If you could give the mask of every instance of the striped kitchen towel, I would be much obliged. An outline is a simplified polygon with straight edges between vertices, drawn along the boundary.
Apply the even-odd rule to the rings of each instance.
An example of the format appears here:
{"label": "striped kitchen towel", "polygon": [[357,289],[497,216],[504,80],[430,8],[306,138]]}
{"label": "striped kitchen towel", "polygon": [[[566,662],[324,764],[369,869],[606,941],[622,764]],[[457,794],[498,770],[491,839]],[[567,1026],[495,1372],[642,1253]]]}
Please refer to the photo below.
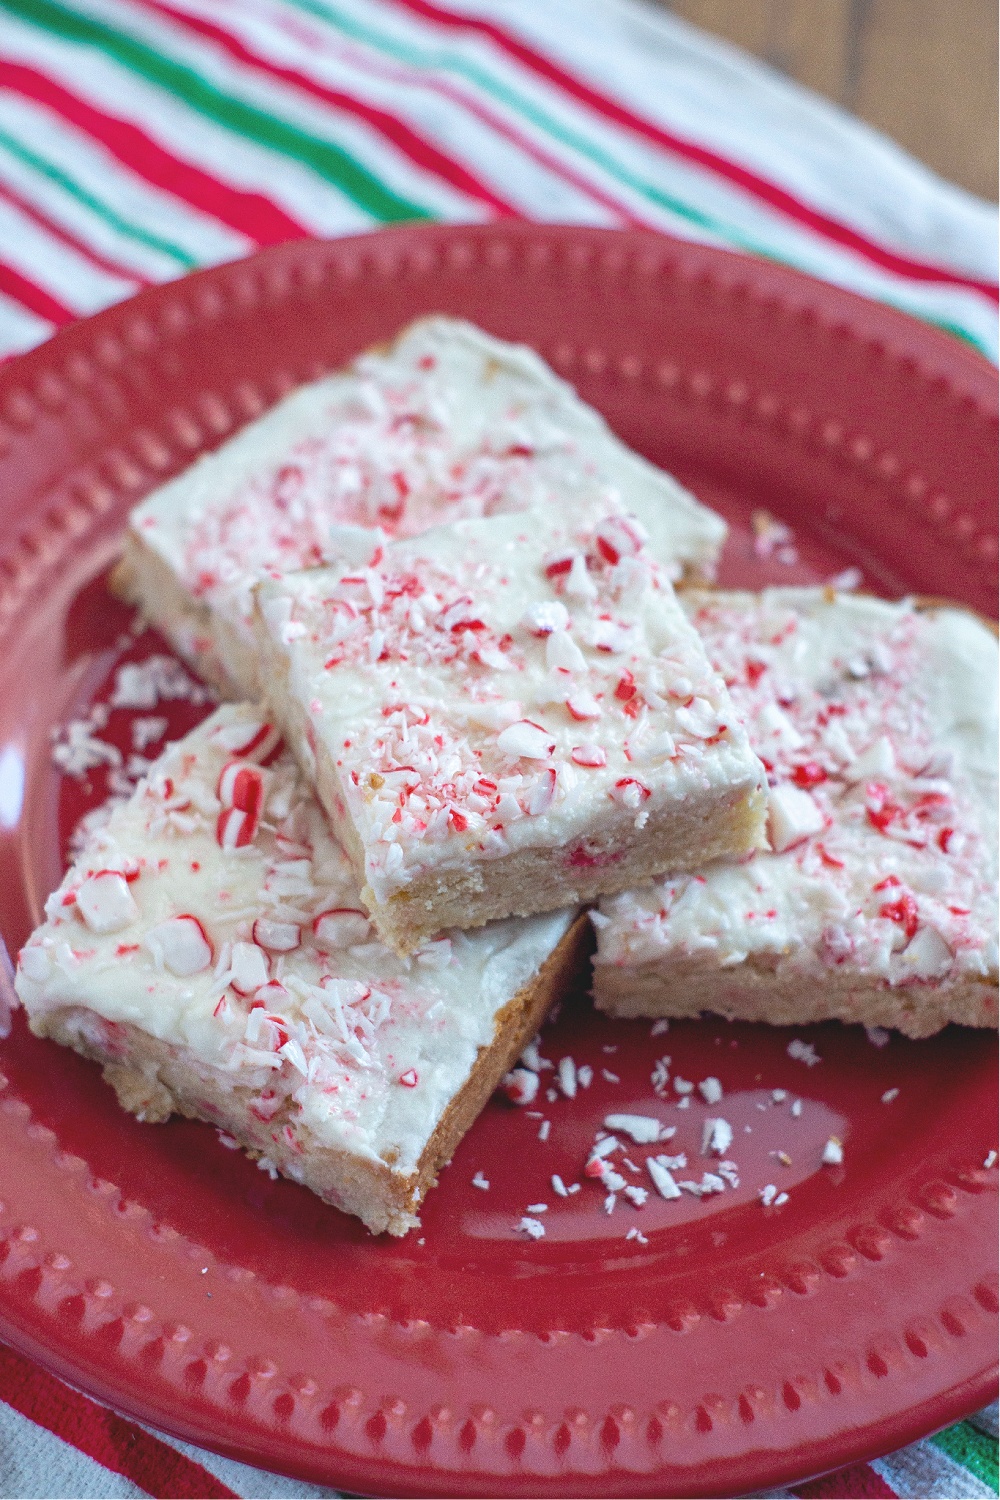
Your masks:
{"label": "striped kitchen towel", "polygon": [[744,56],[653,8],[621,0],[72,0],[0,0],[0,355],[27,350],[64,322],[99,309],[141,287],[296,236],[346,234],[405,219],[467,221],[512,216],[606,225],[642,225],[775,258],[949,328],[996,357],[996,210],[932,175],[884,138]]}
{"label": "striped kitchen towel", "polygon": [[[996,209],[937,179],[884,138],[731,49],[654,9],[622,0],[0,0],[0,360],[33,347],[60,326],[154,284],[297,236],[348,234],[403,220],[478,221],[503,217],[649,227],[779,260],[943,326],[995,358],[997,351]],[[318,1496],[334,1494],[209,1455],[124,1421],[0,1345],[0,1496]],[[900,1453],[785,1492],[805,1496],[988,1496],[997,1491],[996,1408]]]}

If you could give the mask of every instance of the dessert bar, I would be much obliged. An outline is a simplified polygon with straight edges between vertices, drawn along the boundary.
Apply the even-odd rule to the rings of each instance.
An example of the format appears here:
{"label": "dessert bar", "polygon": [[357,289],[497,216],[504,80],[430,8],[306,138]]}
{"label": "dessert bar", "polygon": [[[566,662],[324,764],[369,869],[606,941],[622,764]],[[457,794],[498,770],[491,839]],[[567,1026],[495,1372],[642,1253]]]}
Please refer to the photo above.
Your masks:
{"label": "dessert bar", "polygon": [[676,571],[710,577],[727,528],[672,479],[626,448],[592,409],[531,350],[497,340],[464,322],[436,316],[413,324],[387,348],[364,355],[345,371],[306,385],[142,502],[132,514],[123,557],[112,580],[117,591],[138,604],[190,665],[227,696],[259,697],[250,623],[252,586],[260,577],[337,561],[342,555],[331,526],[379,527],[389,536],[409,536],[456,517],[479,517],[539,507],[573,509],[581,496],[616,491],[635,505],[655,505],[669,518],[671,561]]}
{"label": "dessert bar", "polygon": [[618,1016],[673,1017],[710,1011],[741,1020],[800,1023],[834,1018],[898,1029],[914,1037],[929,1035],[950,1021],[975,1026],[997,1026],[997,645],[995,635],[970,612],[805,589],[776,589],[760,594],[693,592],[683,604],[727,684],[769,776],[768,849],[739,864],[680,874],[605,900],[592,915],[598,940],[593,982],[597,1006]]}
{"label": "dessert bar", "polygon": [[355,566],[304,571],[259,585],[258,628],[269,699],[353,863],[382,939],[403,953],[443,929],[564,906],[652,878],[657,873],[748,853],[761,837],[763,773],[721,680],[681,610],[661,562],[670,521],[651,508],[639,519],[598,505],[589,517],[581,504],[573,521],[529,515],[459,522],[383,546],[372,533],[355,532]]}
{"label": "dessert bar", "polygon": [[16,987],[32,1028],[98,1061],[124,1108],[146,1121],[163,1121],[174,1111],[209,1121],[261,1160],[379,1231],[400,1235],[415,1225],[422,1196],[571,975],[584,923],[568,912],[444,935],[403,961],[378,942],[349,867],[293,759],[255,708],[225,705],[183,740],[169,747],[129,802],[116,808],[46,903],[46,919],[20,954]]}

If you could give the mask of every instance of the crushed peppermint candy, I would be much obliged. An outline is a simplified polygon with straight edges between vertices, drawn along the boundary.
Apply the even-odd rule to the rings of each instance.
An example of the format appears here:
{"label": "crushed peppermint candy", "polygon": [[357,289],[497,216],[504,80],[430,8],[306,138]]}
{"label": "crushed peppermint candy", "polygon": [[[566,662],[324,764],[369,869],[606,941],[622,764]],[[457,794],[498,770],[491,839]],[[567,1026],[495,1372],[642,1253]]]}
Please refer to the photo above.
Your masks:
{"label": "crushed peppermint candy", "polygon": [[576,1067],[573,1058],[565,1055],[558,1063],[557,1074],[560,1088],[565,1097],[571,1099],[576,1097],[578,1080]]}
{"label": "crushed peppermint candy", "polygon": [[605,1128],[612,1132],[620,1132],[627,1135],[638,1144],[648,1144],[667,1137],[675,1132],[668,1130],[655,1117],[627,1114],[608,1114],[603,1122]]}
{"label": "crushed peppermint candy", "polygon": [[812,1043],[806,1042],[796,1037],[788,1043],[786,1050],[788,1056],[794,1060],[803,1062],[808,1067],[816,1066],[821,1060]]}
{"label": "crushed peppermint candy", "polygon": [[539,1091],[539,1077],[537,1073],[526,1068],[518,1067],[507,1074],[500,1085],[510,1101],[519,1106],[524,1106],[533,1102]]}
{"label": "crushed peppermint candy", "polygon": [[553,1063],[549,1060],[541,1057],[538,1049],[539,1045],[537,1037],[525,1047],[521,1054],[520,1060],[523,1066],[537,1073],[554,1067]]}
{"label": "crushed peppermint candy", "polygon": [[843,1163],[844,1157],[844,1152],[842,1143],[838,1137],[831,1136],[827,1141],[823,1149],[821,1158],[823,1165],[839,1165]]}
{"label": "crushed peppermint candy", "polygon": [[788,1193],[779,1191],[775,1184],[768,1184],[758,1192],[763,1207],[779,1207],[788,1202]]}
{"label": "crushed peppermint candy", "polygon": [[136,752],[143,753],[152,745],[162,740],[166,733],[169,723],[168,719],[162,716],[140,715],[133,719],[130,728],[132,746]]}
{"label": "crushed peppermint candy", "polygon": [[681,1191],[672,1174],[672,1169],[665,1164],[666,1158],[648,1157],[646,1161],[647,1170],[660,1196],[668,1200],[676,1199],[681,1197]]}
{"label": "crushed peppermint candy", "polygon": [[887,1089],[881,1096],[881,1102],[884,1104],[892,1103],[899,1095],[900,1091],[898,1087]]}
{"label": "crushed peppermint candy", "polygon": [[697,1197],[703,1197],[723,1192],[726,1186],[724,1179],[717,1175],[706,1171],[699,1182],[691,1180],[683,1180],[677,1185],[683,1190]]}
{"label": "crushed peppermint candy", "polygon": [[671,1057],[665,1056],[655,1062],[651,1075],[651,1083],[655,1094],[661,1098],[665,1098],[670,1076]]}
{"label": "crushed peppermint candy", "polygon": [[481,1169],[476,1172],[471,1181],[472,1185],[480,1190],[487,1191],[490,1189],[490,1182],[485,1177]]}
{"label": "crushed peppermint candy", "polygon": [[701,1149],[703,1155],[712,1154],[723,1158],[733,1141],[733,1130],[728,1121],[722,1118],[709,1118],[704,1122]]}
{"label": "crushed peppermint candy", "polygon": [[713,1075],[698,1083],[698,1090],[707,1104],[712,1105],[718,1104],[723,1099],[723,1090],[720,1080]]}
{"label": "crushed peppermint candy", "polygon": [[997,1151],[991,1149],[984,1160],[983,1165],[984,1169],[989,1170],[997,1163],[998,1157]]}
{"label": "crushed peppermint candy", "polygon": [[184,701],[197,705],[215,701],[215,696],[209,688],[195,680],[175,657],[159,654],[150,656],[140,663],[125,663],[118,668],[109,702],[110,708],[139,709],[154,709],[160,701]]}
{"label": "crushed peppermint candy", "polygon": [[116,746],[100,738],[98,732],[107,726],[108,712],[104,704],[96,704],[84,718],[72,720],[55,733],[52,755],[53,761],[63,773],[81,781],[89,771],[101,765],[117,768],[123,765],[123,755]]}
{"label": "crushed peppermint candy", "polygon": [[523,1216],[517,1226],[517,1230],[524,1233],[535,1241],[545,1236],[545,1228],[541,1221],[537,1218],[529,1216]]}

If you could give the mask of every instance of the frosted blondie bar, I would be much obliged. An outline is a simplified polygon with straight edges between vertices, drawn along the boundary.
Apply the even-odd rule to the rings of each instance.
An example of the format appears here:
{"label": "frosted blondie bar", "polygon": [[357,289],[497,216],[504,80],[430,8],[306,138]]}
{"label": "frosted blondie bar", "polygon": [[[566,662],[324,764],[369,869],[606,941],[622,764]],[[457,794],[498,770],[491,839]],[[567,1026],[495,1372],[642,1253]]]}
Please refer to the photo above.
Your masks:
{"label": "frosted blondie bar", "polygon": [[668,519],[649,514],[651,537],[635,517],[601,511],[570,523],[524,515],[455,523],[385,547],[371,538],[367,559],[354,568],[309,570],[260,584],[258,626],[269,699],[351,858],[382,938],[403,953],[442,929],[565,906],[650,879],[659,872],[747,854],[761,838],[763,774],[725,687],[678,604],[661,558]]}
{"label": "frosted blondie bar", "polygon": [[980,1027],[997,1025],[997,642],[992,632],[968,612],[810,590],[773,589],[761,595],[692,593],[683,604],[726,682],[769,776],[768,849],[737,865],[677,875],[606,900],[592,916],[599,937],[594,974],[596,1005],[619,1016],[690,1016],[705,1010],[740,1019],[792,1024],[833,1018],[893,1028],[919,1038],[952,1021]]}
{"label": "frosted blondie bar", "polygon": [[671,521],[670,560],[677,571],[710,577],[726,531],[724,522],[663,473],[623,446],[596,413],[532,351],[493,338],[468,323],[436,316],[411,325],[388,348],[368,353],[339,373],[306,385],[142,502],[133,512],[113,586],[140,607],[190,665],[228,696],[259,696],[250,625],[253,584],[261,577],[341,560],[344,526],[379,527],[389,536],[409,536],[454,518],[488,516],[539,507],[573,509],[582,495],[621,493],[633,506],[658,506]]}
{"label": "frosted blondie bar", "polygon": [[123,1107],[147,1121],[162,1121],[175,1111],[214,1123],[263,1162],[363,1220],[370,1230],[400,1235],[415,1225],[422,1196],[567,981],[580,931],[569,912],[448,934],[402,961],[377,940],[347,861],[290,755],[254,708],[223,706],[185,739],[168,748],[149,776],[82,853],[46,905],[46,919],[21,952],[16,985],[32,1028],[100,1062]]}

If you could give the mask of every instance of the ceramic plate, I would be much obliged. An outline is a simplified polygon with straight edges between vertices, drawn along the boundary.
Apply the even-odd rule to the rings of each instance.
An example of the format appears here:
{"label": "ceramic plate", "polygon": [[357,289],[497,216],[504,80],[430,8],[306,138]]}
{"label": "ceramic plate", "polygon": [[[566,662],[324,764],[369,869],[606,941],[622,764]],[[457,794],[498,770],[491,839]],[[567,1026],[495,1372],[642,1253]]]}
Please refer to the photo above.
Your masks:
{"label": "ceramic plate", "polygon": [[[94,1066],[29,1035],[20,1018],[0,1052],[0,1336],[125,1414],[256,1464],[353,1490],[396,1495],[723,1495],[789,1482],[903,1445],[990,1399],[996,1350],[995,1208],[994,1036],[955,1029],[920,1044],[833,1025],[809,1030],[815,1066],[787,1055],[794,1032],[702,1020],[653,1036],[650,1023],[612,1023],[591,1012],[583,981],[542,1035],[543,1054],[592,1068],[591,1087],[540,1103],[544,1119],[492,1101],[428,1199],[421,1233],[380,1242],[291,1182],[273,1182],[199,1123],[142,1126],[120,1112]],[[104,795],[103,771],[82,784],[61,778],[51,759],[51,731],[107,692],[117,661],[163,648],[107,596],[103,582],[131,504],[288,391],[431,310],[468,316],[498,335],[531,343],[647,457],[670,468],[733,523],[722,579],[743,585],[828,579],[851,567],[876,591],[946,595],[991,613],[995,578],[995,374],[956,340],[779,267],[643,233],[495,226],[406,228],[331,244],[297,243],[157,289],[71,329],[0,372],[0,915],[11,953],[25,940],[59,874],[70,826]],[[577,1181],[594,1131],[608,1111],[668,1111],[677,1150],[696,1151],[707,1104],[657,1100],[651,1077],[664,1054],[685,1079],[721,1078],[741,1184],[713,1197],[605,1209],[596,1183],[558,1198],[550,1175]],[[755,508],[789,525],[794,538],[764,557],[751,544]],[[547,1202],[544,1239],[529,1241],[516,1225],[533,1203]],[[846,1142],[843,1167],[821,1167],[820,1151],[831,1132]],[[205,710],[168,704],[175,733]],[[128,714],[115,709],[107,731],[128,747]],[[764,1209],[758,1192],[770,1182],[788,1197]]]}

